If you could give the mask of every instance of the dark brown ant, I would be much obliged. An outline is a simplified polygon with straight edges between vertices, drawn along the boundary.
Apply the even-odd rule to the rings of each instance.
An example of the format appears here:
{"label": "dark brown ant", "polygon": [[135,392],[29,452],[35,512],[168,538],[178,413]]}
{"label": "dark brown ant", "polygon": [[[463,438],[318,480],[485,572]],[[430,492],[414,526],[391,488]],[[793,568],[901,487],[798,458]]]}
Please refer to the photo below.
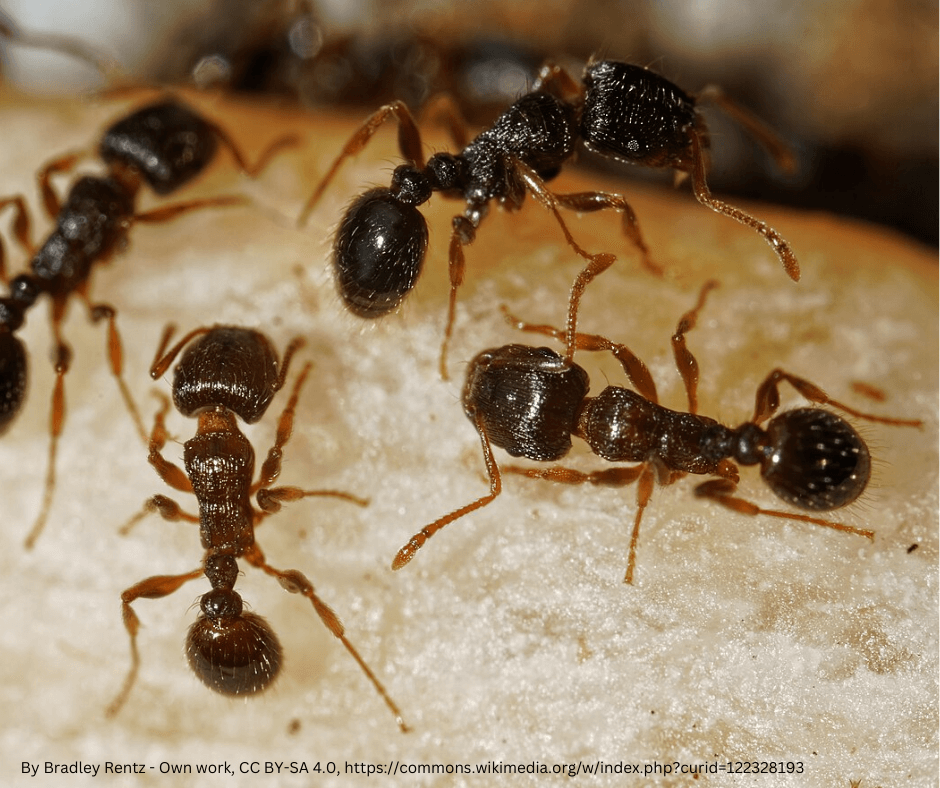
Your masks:
{"label": "dark brown ant", "polygon": [[[335,237],[333,266],[341,297],[353,313],[368,318],[381,317],[397,307],[414,286],[423,264],[428,238],[427,222],[418,210],[436,191],[466,201],[464,213],[454,218],[449,253],[450,299],[441,357],[441,373],[446,378],[446,350],[453,329],[457,290],[463,280],[465,265],[463,247],[471,243],[493,200],[508,210],[519,210],[528,191],[554,214],[571,248],[591,263],[614,256],[588,253],[573,240],[558,207],[585,213],[612,208],[621,213],[624,232],[641,253],[645,267],[661,275],[662,271],[651,259],[632,208],[622,195],[604,192],[552,193],[546,185],[575,154],[577,142],[603,156],[648,167],[671,168],[682,176],[690,175],[696,198],[706,206],[753,228],[771,245],[791,279],[799,280],[799,265],[787,242],[773,229],[752,216],[711,196],[705,177],[709,136],[695,99],[664,78],[644,68],[614,61],[591,61],[585,69],[581,84],[558,66],[545,64],[532,88],[473,140],[467,143],[464,126],[452,104],[444,103],[436,108],[448,118],[452,136],[462,149],[460,153],[436,153],[425,163],[418,127],[403,101],[392,102],[378,109],[352,136],[304,206],[297,223],[302,226],[343,162],[361,151],[380,126],[393,115],[399,123],[399,150],[408,163],[395,168],[389,188],[372,188],[355,199],[345,213]],[[790,159],[770,131],[714,88],[704,93],[745,125],[788,167]]]}
{"label": "dark brown ant", "polygon": [[[283,448],[291,436],[298,396],[312,366],[307,362],[295,382],[291,396],[279,420],[276,438],[254,483],[254,450],[237,425],[237,417],[250,424],[259,421],[285,381],[292,356],[304,341],[295,338],[286,348],[282,365],[270,341],[260,332],[242,327],[218,326],[193,329],[165,354],[174,327],[166,329],[149,374],[155,379],[163,375],[181,351],[186,348],[174,372],[173,402],[182,415],[199,419],[195,436],[184,444],[184,471],[161,454],[168,437],[164,418],[170,404],[166,401],[157,414],[149,443],[149,461],[163,481],[176,490],[194,493],[199,505],[199,517],[183,512],[177,503],[159,494],[148,500],[144,510],[125,527],[125,532],[146,513],[157,511],[166,520],[198,523],[205,553],[201,568],[181,575],[149,577],[122,593],[123,620],[131,641],[131,667],[122,688],[108,709],[109,717],[117,713],[128,697],[139,669],[137,638],[140,622],[131,605],[140,598],[163,598],[204,573],[213,588],[200,599],[201,614],[188,632],[185,651],[192,671],[208,688],[225,695],[249,695],[265,690],[277,676],[282,660],[281,646],[267,622],[255,613],[244,612],[241,596],[233,590],[239,571],[236,561],[239,557],[277,579],[286,590],[306,596],[329,631],[343,643],[395,716],[402,731],[408,730],[397,706],[345,634],[341,621],[316,593],[311,582],[297,570],[282,571],[269,565],[255,539],[254,528],[268,515],[280,510],[282,503],[314,496],[331,496],[365,506],[368,502],[344,492],[271,486],[280,473]],[[249,501],[255,493],[259,511]]]}
{"label": "dark brown ant", "polygon": [[[763,481],[786,503],[811,512],[826,512],[850,504],[862,494],[870,478],[870,454],[864,441],[844,418],[823,408],[799,408],[778,413],[780,383],[787,382],[812,404],[827,405],[862,419],[898,426],[920,426],[920,420],[904,420],[865,414],[834,400],[813,383],[777,368],[758,386],[753,419],[732,430],[697,412],[698,365],[685,340],[715,282],[705,284],[695,307],[681,318],[672,339],[673,353],[688,397],[688,413],[674,411],[659,405],[655,385],[645,364],[625,346],[596,335],[575,332],[576,311],[580,293],[572,293],[566,330],[509,319],[522,330],[546,334],[566,342],[566,357],[548,348],[512,344],[482,352],[471,361],[462,397],[465,412],[479,433],[490,484],[490,493],[424,527],[398,552],[391,567],[401,569],[432,535],[448,524],[492,502],[501,492],[500,470],[492,454],[493,444],[513,456],[540,461],[558,461],[571,450],[573,435],[585,440],[593,452],[609,462],[639,462],[637,466],[612,468],[588,473],[558,466],[545,469],[510,466],[501,470],[562,483],[619,486],[638,482],[637,507],[624,582],[633,582],[640,523],[656,482],[667,486],[688,473],[719,477],[697,485],[694,493],[743,514],[760,514],[811,523],[873,539],[874,532],[807,515],[761,508],[734,495],[739,479],[738,465],[759,465]],[[572,360],[575,350],[608,351],[619,361],[636,391],[612,385],[590,398],[588,373]]]}
{"label": "dark brown ant", "polygon": [[108,320],[108,353],[111,370],[143,441],[147,435],[122,376],[123,357],[114,306],[88,301],[88,279],[94,266],[105,262],[127,246],[130,227],[137,222],[165,222],[193,209],[246,204],[245,197],[225,196],[181,202],[142,213],[135,213],[136,196],[144,183],[160,196],[175,192],[202,172],[214,158],[220,142],[229,150],[241,171],[255,176],[277,150],[296,141],[294,137],[282,137],[269,146],[256,164],[250,165],[225,131],[176,100],[163,100],[138,109],[110,126],[100,141],[98,153],[109,169],[106,177],[84,176],[75,181],[63,205],[51,184],[53,174],[70,171],[85,154],[72,152],[47,164],[38,175],[43,205],[57,226],[38,250],[32,245],[29,213],[22,195],[0,199],[0,210],[12,205],[14,212],[13,230],[18,243],[32,256],[30,271],[8,280],[3,245],[0,241],[0,278],[9,284],[10,295],[0,299],[0,434],[8,427],[22,406],[27,384],[27,356],[21,340],[16,335],[28,311],[44,293],[52,299],[52,325],[56,345],[54,366],[56,377],[51,403],[49,460],[44,497],[39,516],[26,539],[26,547],[31,549],[42,530],[50,507],[54,485],[57,444],[65,419],[64,377],[70,367],[72,351],[61,335],[61,325],[72,296],[77,294],[87,304],[92,321]]}

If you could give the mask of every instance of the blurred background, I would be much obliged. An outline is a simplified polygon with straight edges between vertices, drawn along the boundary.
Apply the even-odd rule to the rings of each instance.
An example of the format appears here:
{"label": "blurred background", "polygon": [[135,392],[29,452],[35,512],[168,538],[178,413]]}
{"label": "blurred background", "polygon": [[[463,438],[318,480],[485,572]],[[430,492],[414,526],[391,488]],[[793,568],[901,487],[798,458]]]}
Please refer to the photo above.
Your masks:
{"label": "blurred background", "polygon": [[[715,192],[842,214],[889,226],[934,247],[938,237],[938,4],[913,0],[843,0],[823,3],[792,0],[542,0],[538,2],[425,0],[97,0],[4,0],[0,7],[9,34],[2,41],[4,79],[29,92],[71,92],[101,87],[101,75],[78,58],[26,46],[57,30],[117,63],[123,78],[165,84],[189,83],[271,96],[312,108],[340,109],[363,115],[392,98],[404,99],[415,112],[431,96],[444,90],[454,95],[472,124],[485,124],[527,87],[541,63],[548,59],[567,65],[576,76],[591,54],[650,66],[692,94],[712,83],[769,122],[798,152],[799,170],[788,177],[731,121],[706,107],[713,149],[710,183]],[[670,177],[616,164],[626,178]],[[580,167],[611,167],[582,154]]]}

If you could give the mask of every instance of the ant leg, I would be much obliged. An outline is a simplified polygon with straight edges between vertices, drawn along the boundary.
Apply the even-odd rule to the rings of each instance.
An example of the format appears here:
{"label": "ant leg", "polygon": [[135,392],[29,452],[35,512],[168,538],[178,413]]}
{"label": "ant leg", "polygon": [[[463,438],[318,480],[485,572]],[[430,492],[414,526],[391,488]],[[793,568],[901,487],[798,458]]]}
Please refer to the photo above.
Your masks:
{"label": "ant leg", "polygon": [[518,159],[510,158],[507,168],[517,176],[528,191],[545,207],[552,212],[561,229],[570,247],[580,256],[589,262],[608,259],[612,262],[615,258],[613,254],[605,253],[591,254],[576,243],[558,210],[559,202],[556,195],[547,188],[544,182],[534,169]]}
{"label": "ant leg", "polygon": [[[553,193],[546,188],[544,183],[535,171],[527,165],[516,159],[510,159],[509,168],[516,173],[522,183],[542,205],[552,212],[562,230],[569,245],[580,256],[588,261],[588,266],[580,276],[585,277],[582,288],[595,276],[610,266],[617,257],[608,253],[591,254],[576,243],[558,210],[558,204]],[[446,381],[449,377],[446,369],[447,353],[455,319],[457,291],[463,281],[465,266],[463,247],[471,243],[475,239],[476,225],[471,219],[464,215],[455,217],[449,250],[449,265],[450,291],[445,335],[442,345],[439,365],[441,377]]]}
{"label": "ant leg", "polygon": [[160,395],[162,402],[161,407],[156,414],[153,428],[150,436],[148,461],[163,481],[172,488],[182,492],[193,492],[192,484],[182,469],[162,456],[162,450],[168,438],[168,434],[165,424],[165,416],[171,403],[165,396]]}
{"label": "ant leg", "polygon": [[638,220],[632,208],[623,196],[618,194],[602,192],[584,192],[579,193],[564,194],[554,193],[554,197],[561,206],[567,209],[579,212],[586,213],[608,209],[613,209],[621,213],[623,232],[634,246],[641,252],[642,265],[652,274],[659,277],[664,277],[664,269],[652,260],[648,247],[643,239]]}
{"label": "ant leg", "polygon": [[53,189],[50,182],[52,175],[71,171],[80,160],[89,154],[85,151],[76,151],[62,156],[46,164],[37,175],[38,182],[44,207],[50,219],[55,221],[62,208],[61,201]]}
{"label": "ant leg", "polygon": [[392,114],[396,117],[399,127],[398,144],[403,157],[411,162],[419,169],[423,169],[425,165],[420,134],[416,123],[404,102],[395,101],[381,107],[368,118],[349,140],[326,174],[305,204],[297,220],[297,225],[300,229],[305,226],[310,214],[320,199],[323,193],[344,161],[362,151],[374,134]]}
{"label": "ant leg", "polygon": [[[191,483],[181,469],[163,458],[161,452],[168,438],[164,419],[170,405],[169,399],[160,394],[161,406],[156,415],[149,443],[149,461],[163,479],[175,489],[186,492],[192,492]],[[174,521],[182,520],[196,523],[200,522],[198,517],[183,512],[173,500],[161,495],[155,495],[146,501],[142,510],[136,514],[118,530],[119,534],[125,537],[140,520],[157,510],[165,520]]]}
{"label": "ant leg", "polygon": [[392,570],[398,570],[411,561],[417,551],[437,532],[445,526],[458,519],[491,503],[501,492],[501,479],[499,469],[493,457],[490,443],[479,416],[473,420],[481,441],[484,459],[490,483],[490,493],[469,504],[442,517],[423,528],[410,539],[408,543],[399,550],[392,563]]}
{"label": "ant leg", "polygon": [[800,276],[799,264],[789,244],[779,233],[764,222],[739,209],[713,197],[706,182],[705,173],[706,169],[701,129],[693,128],[688,131],[691,142],[691,171],[693,192],[700,203],[717,212],[725,215],[757,231],[767,242],[775,252],[789,277],[794,281],[799,281]]}
{"label": "ant leg", "polygon": [[288,134],[277,138],[264,149],[254,165],[250,165],[238,146],[222,127],[211,121],[205,121],[219,140],[229,151],[241,171],[250,177],[254,178],[263,171],[277,153],[281,150],[299,145],[301,138],[295,134]]}
{"label": "ant leg", "polygon": [[793,174],[796,170],[796,158],[790,146],[786,144],[775,131],[761,119],[729,98],[718,85],[708,85],[698,95],[698,99],[712,102],[719,107],[754,137],[770,154],[774,159],[779,167],[787,174]]}
{"label": "ant leg", "polygon": [[395,717],[401,731],[407,733],[410,729],[404,721],[402,713],[375,674],[346,636],[343,624],[333,610],[321,600],[316,593],[312,584],[303,574],[296,570],[281,571],[269,565],[256,543],[245,553],[244,558],[255,567],[276,578],[284,589],[292,593],[298,593],[308,598],[327,629],[342,643],[375,688]]}
{"label": "ant leg", "polygon": [[718,285],[718,281],[710,280],[701,289],[698,300],[693,309],[685,313],[680,319],[675,333],[671,339],[676,366],[683,380],[688,399],[689,407],[688,412],[692,414],[697,413],[697,387],[699,376],[699,369],[697,361],[693,355],[687,348],[685,334],[696,326],[698,314],[703,307],[708,293]]}
{"label": "ant leg", "polygon": [[264,488],[258,491],[257,500],[259,506],[265,515],[279,512],[283,503],[295,501],[308,497],[330,497],[345,500],[361,507],[369,506],[369,500],[338,490],[305,490],[295,487]]}
{"label": "ant leg", "polygon": [[566,322],[566,331],[565,336],[566,354],[565,358],[569,362],[573,361],[577,333],[576,328],[581,298],[586,287],[596,276],[603,272],[613,264],[614,258],[609,259],[600,259],[591,261],[578,275],[572,286],[569,297],[569,304]]}
{"label": "ant leg", "polygon": [[465,258],[462,247],[471,243],[475,238],[476,228],[473,222],[465,216],[458,216],[453,218],[453,230],[449,247],[449,264],[448,268],[450,283],[449,301],[444,334],[439,361],[439,372],[443,380],[449,380],[447,369],[447,354],[455,320],[457,290],[463,283],[465,268]]}
{"label": "ant leg", "polygon": [[[308,362],[298,376],[287,404],[281,414],[279,421],[274,445],[270,448],[264,462],[258,479],[249,490],[249,496],[259,491],[259,505],[264,510],[263,497],[260,493],[270,486],[280,474],[283,450],[284,446],[291,436],[292,432],[294,415],[300,392],[313,365]],[[289,347],[285,357],[285,368],[293,352],[292,348],[300,347],[296,339]]]}
{"label": "ant leg", "polygon": [[630,543],[627,567],[623,583],[632,584],[636,561],[636,554],[640,525],[643,514],[651,496],[655,481],[655,470],[651,462],[632,467],[618,467],[585,473],[572,469],[558,466],[547,468],[528,468],[516,466],[507,466],[502,470],[532,478],[543,479],[559,483],[574,484],[590,483],[595,485],[622,486],[638,481],[637,498],[637,511]]}
{"label": "ant leg", "polygon": [[[577,333],[574,336],[574,347],[578,350],[611,352],[620,363],[626,374],[638,393],[655,404],[658,403],[658,396],[653,379],[645,363],[626,346],[612,341],[600,335]],[[520,330],[551,336],[561,341],[566,341],[567,333],[548,325],[540,325],[527,323],[515,317],[503,306],[503,311],[509,323]]]}
{"label": "ant leg", "polygon": [[583,83],[576,79],[565,69],[552,61],[546,61],[540,68],[536,79],[531,86],[531,92],[543,92],[560,93],[560,98],[565,99],[569,97],[582,97],[584,93]]}
{"label": "ant leg", "polygon": [[209,207],[223,207],[248,205],[252,202],[248,197],[228,195],[211,198],[206,198],[183,202],[161,207],[141,214],[136,214],[133,218],[134,222],[159,223],[169,221],[184,213]]}
{"label": "ant leg", "polygon": [[207,333],[212,329],[209,327],[200,327],[192,330],[183,337],[170,351],[166,352],[166,348],[175,330],[175,325],[171,323],[166,326],[150,369],[150,377],[155,380],[162,376],[185,345],[195,337]]}
{"label": "ant leg", "polygon": [[51,32],[30,32],[19,29],[0,11],[0,34],[13,43],[22,46],[56,52],[82,61],[94,68],[108,82],[125,73],[122,68],[114,58],[104,54],[81,40]]}
{"label": "ant leg", "polygon": [[45,485],[40,512],[24,542],[25,549],[31,550],[44,528],[51,506],[56,478],[56,464],[58,440],[65,422],[65,403],[64,378],[70,367],[72,356],[71,348],[65,343],[60,334],[60,328],[66,301],[61,299],[54,299],[52,310],[53,329],[56,342],[56,356],[54,368],[56,378],[51,399],[49,428],[50,438]]}
{"label": "ant leg", "polygon": [[771,417],[779,407],[779,395],[778,384],[782,381],[787,381],[806,399],[817,404],[834,407],[861,419],[897,426],[921,427],[921,420],[909,420],[878,416],[859,411],[830,398],[822,389],[809,381],[778,368],[773,370],[758,388],[756,395],[755,413],[752,422],[758,425]]}
{"label": "ant leg", "polygon": [[92,305],[86,301],[92,322],[98,322],[103,319],[108,319],[108,355],[112,374],[116,380],[126,407],[132,418],[143,443],[147,444],[148,436],[137,407],[130,393],[123,376],[123,352],[120,336],[116,324],[116,310],[108,304],[100,304]]}
{"label": "ant leg", "polygon": [[694,491],[696,496],[710,499],[723,506],[739,513],[750,515],[764,515],[810,523],[865,537],[872,541],[874,540],[874,531],[862,529],[801,514],[761,508],[746,500],[733,495],[737,486],[732,479],[714,479],[703,483],[697,486]]}
{"label": "ant leg", "polygon": [[[0,200],[0,212],[8,205],[14,205],[13,233],[21,248],[31,257],[34,248],[31,238],[31,222],[24,198],[20,194]],[[0,281],[9,284],[9,278],[6,268],[6,255],[3,243],[0,239]]]}
{"label": "ant leg", "polygon": [[121,595],[123,623],[130,639],[131,657],[131,665],[120,691],[106,709],[106,716],[113,717],[118,713],[126,701],[136,679],[140,663],[137,641],[137,636],[140,626],[140,620],[130,605],[139,598],[154,599],[161,598],[173,593],[187,582],[201,576],[205,570],[201,567],[189,573],[172,576],[155,576],[144,580],[125,590]]}
{"label": "ant leg", "polygon": [[440,125],[446,128],[456,148],[462,150],[467,147],[469,141],[469,125],[463,116],[457,103],[450,93],[437,93],[426,102],[421,111],[420,126]]}
{"label": "ant leg", "polygon": [[129,519],[118,531],[121,536],[125,536],[129,534],[136,524],[150,514],[158,512],[164,520],[172,522],[184,521],[199,524],[201,519],[197,516],[189,514],[181,509],[178,503],[163,495],[154,495],[145,502],[142,510]]}

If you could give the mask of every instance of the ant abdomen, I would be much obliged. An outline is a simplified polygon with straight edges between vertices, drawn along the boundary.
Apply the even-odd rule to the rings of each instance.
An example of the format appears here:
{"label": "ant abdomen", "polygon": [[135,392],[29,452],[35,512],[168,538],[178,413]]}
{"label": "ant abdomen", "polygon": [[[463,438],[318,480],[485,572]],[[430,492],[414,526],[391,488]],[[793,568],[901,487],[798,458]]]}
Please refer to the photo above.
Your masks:
{"label": "ant abdomen", "polygon": [[586,91],[581,122],[581,134],[587,147],[594,152],[630,163],[636,163],[654,167],[677,167],[681,169],[689,163],[687,157],[690,130],[699,126],[695,100],[670,81],[653,72],[638,66],[614,61],[602,61],[588,65],[583,76]]}
{"label": "ant abdomen", "polygon": [[420,273],[428,244],[428,229],[424,217],[414,205],[403,201],[388,188],[375,188],[358,197],[349,207],[337,232],[334,251],[334,265],[340,294],[350,311],[361,317],[373,318],[382,316],[397,308],[414,286]]}
{"label": "ant abdomen", "polygon": [[218,143],[211,125],[189,109],[172,100],[144,107],[113,124],[103,136],[99,149],[100,157],[109,164],[119,163],[135,169],[156,193],[163,195],[173,192],[202,172],[215,155]]}
{"label": "ant abdomen", "polygon": [[[261,616],[248,612],[241,612],[241,598],[233,591],[213,591],[203,597],[203,609],[209,611],[200,616],[189,629],[186,640],[186,653],[188,662],[195,675],[209,688],[221,694],[234,696],[255,694],[267,688],[278,675],[282,662],[282,649],[274,632]],[[237,598],[239,614],[211,616],[213,601],[207,603],[205,598],[214,595],[227,594]]]}
{"label": "ant abdomen", "polygon": [[262,417],[278,389],[279,375],[277,354],[268,339],[258,331],[234,326],[216,326],[210,331],[189,344],[174,372],[173,403],[184,416],[193,417],[203,410],[220,406],[233,412],[247,423],[254,423]]}
{"label": "ant abdomen", "polygon": [[578,423],[580,409],[589,389],[588,375],[583,368],[566,360],[550,348],[513,344],[480,353],[471,363],[463,395],[464,409],[471,421],[480,422],[491,442],[513,456],[542,461],[556,460],[566,455],[572,447],[571,436]]}
{"label": "ant abdomen", "polygon": [[798,408],[775,416],[768,424],[766,430],[768,446],[761,461],[761,475],[778,497],[799,508],[815,511],[829,511],[852,503],[862,494],[870,478],[871,460],[869,451],[863,439],[847,421],[833,412],[817,408]]}

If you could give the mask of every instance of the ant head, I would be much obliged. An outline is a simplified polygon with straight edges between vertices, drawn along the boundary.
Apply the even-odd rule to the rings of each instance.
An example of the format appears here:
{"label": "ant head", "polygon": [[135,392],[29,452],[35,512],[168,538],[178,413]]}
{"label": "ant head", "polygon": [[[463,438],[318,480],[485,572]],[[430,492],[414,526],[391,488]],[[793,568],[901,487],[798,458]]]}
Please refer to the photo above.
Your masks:
{"label": "ant head", "polygon": [[690,130],[698,124],[694,99],[664,77],[638,66],[615,61],[596,61],[587,66],[583,78],[586,88],[581,123],[581,133],[587,147],[594,152],[622,161],[654,167],[682,167],[686,162],[690,146]]}
{"label": "ant head", "polygon": [[389,188],[377,188],[360,195],[348,209],[336,234],[333,262],[340,294],[350,311],[362,317],[381,317],[396,308],[413,287],[420,273],[428,242],[428,231],[425,219],[416,207],[397,198]]}
{"label": "ant head", "polygon": [[174,404],[184,416],[193,417],[203,410],[221,406],[233,412],[247,423],[254,423],[263,416],[280,385],[277,353],[264,335],[252,329],[230,326],[216,326],[187,345],[174,373],[173,396]]}
{"label": "ant head", "polygon": [[27,370],[28,366],[25,348],[22,342],[9,331],[0,330],[0,434],[4,433],[19,411],[25,396],[27,384]]}
{"label": "ant head", "polygon": [[109,164],[118,163],[136,170],[156,193],[163,195],[171,193],[202,172],[215,155],[218,143],[212,126],[188,108],[174,101],[162,101],[145,107],[118,121],[107,130],[101,141],[99,151],[102,159]]}
{"label": "ant head", "polygon": [[771,419],[766,428],[767,443],[761,463],[761,475],[778,497],[799,508],[815,511],[829,511],[851,503],[861,495],[870,479],[871,459],[867,446],[859,434],[845,419],[829,411],[817,408],[801,408],[784,412]]}
{"label": "ant head", "polygon": [[279,672],[282,661],[282,650],[276,635],[264,619],[256,614],[242,612],[242,599],[234,590],[214,589],[202,597],[201,604],[203,613],[189,629],[185,649],[190,667],[199,679],[212,690],[227,695],[245,695],[258,693],[270,685]]}
{"label": "ant head", "polygon": [[581,408],[589,388],[589,377],[583,368],[566,360],[550,348],[513,344],[479,353],[470,364],[463,394],[464,410],[471,420],[480,419],[490,441],[514,456],[544,461],[556,460],[566,455],[571,448],[571,435],[576,429]]}

